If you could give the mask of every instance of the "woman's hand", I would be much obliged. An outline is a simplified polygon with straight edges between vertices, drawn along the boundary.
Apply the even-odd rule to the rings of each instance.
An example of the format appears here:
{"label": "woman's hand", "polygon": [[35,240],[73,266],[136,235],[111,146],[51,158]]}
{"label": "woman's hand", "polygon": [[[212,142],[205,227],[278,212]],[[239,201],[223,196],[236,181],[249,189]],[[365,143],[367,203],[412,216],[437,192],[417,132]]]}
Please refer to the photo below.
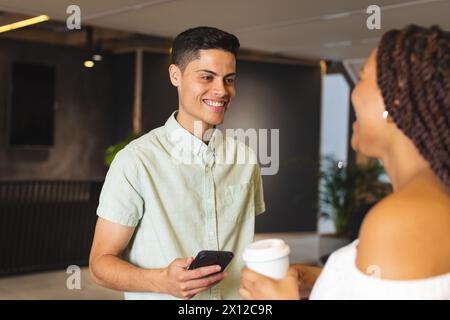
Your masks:
{"label": "woman's hand", "polygon": [[285,278],[278,280],[270,278],[255,272],[247,268],[242,269],[241,277],[241,285],[239,291],[242,298],[248,300],[300,300],[298,281],[298,274],[295,268],[290,267]]}

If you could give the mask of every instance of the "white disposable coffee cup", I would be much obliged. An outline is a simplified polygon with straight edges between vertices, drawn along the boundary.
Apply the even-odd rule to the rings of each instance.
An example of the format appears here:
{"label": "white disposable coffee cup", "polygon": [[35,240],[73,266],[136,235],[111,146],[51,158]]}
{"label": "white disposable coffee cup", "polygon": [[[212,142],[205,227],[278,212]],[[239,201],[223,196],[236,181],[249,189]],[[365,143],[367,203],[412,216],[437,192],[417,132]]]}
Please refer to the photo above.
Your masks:
{"label": "white disposable coffee cup", "polygon": [[243,259],[249,269],[275,279],[281,279],[285,277],[289,268],[289,260],[290,248],[282,239],[267,239],[254,242],[247,246],[243,254]]}

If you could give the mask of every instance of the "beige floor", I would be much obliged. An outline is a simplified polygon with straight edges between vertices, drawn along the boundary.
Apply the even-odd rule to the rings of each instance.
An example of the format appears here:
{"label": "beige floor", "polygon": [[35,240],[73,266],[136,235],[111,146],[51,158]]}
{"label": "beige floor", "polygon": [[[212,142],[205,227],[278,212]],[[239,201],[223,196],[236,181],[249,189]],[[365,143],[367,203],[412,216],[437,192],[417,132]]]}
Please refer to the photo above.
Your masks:
{"label": "beige floor", "polygon": [[80,279],[81,284],[80,289],[69,290],[66,284],[67,280],[70,275],[63,270],[7,277],[0,278],[0,299],[28,299],[51,300],[55,299],[72,300],[92,300],[103,299],[112,300],[123,299],[123,293],[100,287],[94,283],[90,277],[89,272],[87,268],[81,268],[81,275]]}
{"label": "beige floor", "polygon": [[[87,268],[81,268],[81,289],[68,290],[66,283],[70,275],[64,270],[22,275],[5,277],[0,278],[0,300],[9,299],[62,299],[75,300],[79,299],[92,300],[102,299],[111,300],[116,300],[123,299],[123,293],[103,288],[95,284],[91,279]],[[342,241],[327,238],[325,241],[317,235],[312,233],[281,233],[277,234],[257,234],[254,240],[259,240],[269,238],[282,238],[288,243],[291,249],[291,253],[290,258],[292,263],[316,263],[321,255],[328,253],[343,245]]]}

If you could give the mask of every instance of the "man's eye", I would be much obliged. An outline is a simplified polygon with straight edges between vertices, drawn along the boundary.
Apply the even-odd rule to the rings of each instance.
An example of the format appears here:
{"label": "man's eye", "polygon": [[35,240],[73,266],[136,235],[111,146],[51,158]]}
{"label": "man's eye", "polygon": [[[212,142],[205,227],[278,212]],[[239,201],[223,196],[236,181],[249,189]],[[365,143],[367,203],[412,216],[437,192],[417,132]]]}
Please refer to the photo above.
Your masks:
{"label": "man's eye", "polygon": [[234,84],[235,80],[234,78],[228,78],[230,79],[226,79],[225,82],[228,84]]}
{"label": "man's eye", "polygon": [[204,80],[210,80],[213,78],[210,76],[202,76],[201,78]]}

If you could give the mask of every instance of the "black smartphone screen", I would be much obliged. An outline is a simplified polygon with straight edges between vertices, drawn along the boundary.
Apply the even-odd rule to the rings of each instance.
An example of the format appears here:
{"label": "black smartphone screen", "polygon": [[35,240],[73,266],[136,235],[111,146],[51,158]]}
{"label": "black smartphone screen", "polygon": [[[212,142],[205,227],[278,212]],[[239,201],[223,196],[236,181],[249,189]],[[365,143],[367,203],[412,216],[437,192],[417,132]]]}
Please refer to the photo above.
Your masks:
{"label": "black smartphone screen", "polygon": [[234,256],[232,252],[226,251],[210,251],[204,250],[199,252],[194,260],[191,264],[188,270],[191,270],[206,266],[217,265],[221,265],[221,270],[220,272],[224,271],[227,266],[230,262]]}

